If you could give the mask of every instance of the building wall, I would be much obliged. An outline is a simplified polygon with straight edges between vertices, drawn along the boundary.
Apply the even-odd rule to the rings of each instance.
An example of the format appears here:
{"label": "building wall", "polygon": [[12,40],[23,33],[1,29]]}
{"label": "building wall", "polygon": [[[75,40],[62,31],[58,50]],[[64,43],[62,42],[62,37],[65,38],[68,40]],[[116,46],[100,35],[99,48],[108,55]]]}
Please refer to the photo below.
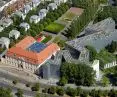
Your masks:
{"label": "building wall", "polygon": [[1,62],[7,64],[12,65],[10,66],[16,67],[22,70],[32,71],[30,72],[34,73],[35,73],[35,72],[37,69],[37,65],[31,64],[21,60],[15,59],[11,57],[6,56],[5,58],[1,58]]}
{"label": "building wall", "polygon": [[116,66],[117,65],[116,61],[113,61],[113,62],[105,64],[104,67],[104,69],[110,68]]}
{"label": "building wall", "polygon": [[95,72],[96,72],[96,77],[94,78],[98,81],[100,79],[99,66],[99,60],[94,60],[94,61],[91,67],[92,67]]}

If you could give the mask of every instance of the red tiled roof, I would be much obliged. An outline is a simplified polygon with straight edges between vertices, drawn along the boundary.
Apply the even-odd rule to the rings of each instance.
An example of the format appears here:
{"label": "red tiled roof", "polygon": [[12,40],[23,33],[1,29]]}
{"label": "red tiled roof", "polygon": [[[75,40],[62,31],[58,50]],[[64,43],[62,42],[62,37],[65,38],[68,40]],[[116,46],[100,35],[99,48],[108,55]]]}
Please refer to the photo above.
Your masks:
{"label": "red tiled roof", "polygon": [[15,45],[17,47],[21,47],[19,48],[25,49],[30,45],[35,42],[35,39],[33,37],[29,36],[28,36]]}
{"label": "red tiled roof", "polygon": [[[23,45],[22,48],[19,44],[20,44],[23,42],[24,42],[25,38],[23,41],[21,41],[21,43],[18,43],[18,45],[16,47],[12,47],[11,50],[10,48],[6,55],[10,57],[18,58],[22,58],[21,57],[26,61],[33,64],[37,65],[42,63],[49,58],[52,54],[56,52],[60,49],[58,45],[54,43],[53,43],[49,45],[43,50],[39,53],[31,52],[33,51],[28,51],[23,48]],[[25,42],[28,43],[32,43],[30,42]],[[28,39],[27,37],[26,40]],[[32,38],[31,40],[33,40]],[[26,43],[25,45],[27,45]]]}

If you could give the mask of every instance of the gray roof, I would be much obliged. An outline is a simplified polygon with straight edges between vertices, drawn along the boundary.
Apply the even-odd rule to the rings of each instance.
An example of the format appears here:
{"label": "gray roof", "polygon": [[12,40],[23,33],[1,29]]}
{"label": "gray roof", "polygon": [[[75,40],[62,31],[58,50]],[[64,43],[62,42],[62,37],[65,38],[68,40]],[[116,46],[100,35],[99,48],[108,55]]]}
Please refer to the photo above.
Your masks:
{"label": "gray roof", "polygon": [[6,18],[2,20],[1,19],[0,24],[1,26],[6,27],[13,23],[13,20],[9,18]]}
{"label": "gray roof", "polygon": [[90,31],[88,32],[87,31],[87,26],[86,29],[85,28],[84,33],[88,33],[87,35],[83,36],[84,37],[77,38],[73,40],[67,42],[68,45],[71,46],[76,49],[80,51],[84,49],[86,45],[89,45],[94,47],[97,51],[98,52],[107,45],[111,43],[113,41],[111,40],[117,41],[117,30],[115,28],[115,23],[111,18],[107,18],[109,19],[106,19],[89,27],[88,27],[91,31],[93,30],[94,32],[90,34],[89,35]]}
{"label": "gray roof", "polygon": [[20,24],[20,28],[21,27],[27,28],[29,25],[29,27],[31,26],[27,23],[24,22]]}
{"label": "gray roof", "polygon": [[9,34],[19,34],[21,33],[17,30],[12,30],[12,32],[11,30]]}
{"label": "gray roof", "polygon": [[54,7],[57,6],[56,3],[50,3],[48,6]]}
{"label": "gray roof", "polygon": [[42,13],[40,12],[44,13],[47,13],[47,9],[42,9],[38,12]]}
{"label": "gray roof", "polygon": [[40,17],[36,15],[34,15],[30,17],[30,19],[35,20],[36,20]]}
{"label": "gray roof", "polygon": [[41,1],[39,0],[32,0],[33,3],[39,3]]}

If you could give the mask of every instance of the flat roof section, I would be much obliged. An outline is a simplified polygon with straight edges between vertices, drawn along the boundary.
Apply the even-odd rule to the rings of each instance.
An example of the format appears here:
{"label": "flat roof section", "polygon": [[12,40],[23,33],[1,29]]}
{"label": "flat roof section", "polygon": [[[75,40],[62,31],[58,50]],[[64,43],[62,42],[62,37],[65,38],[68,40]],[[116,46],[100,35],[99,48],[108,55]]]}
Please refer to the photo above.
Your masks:
{"label": "flat roof section", "polygon": [[38,53],[40,52],[47,47],[47,45],[43,43],[37,42],[36,42],[30,46],[27,50],[32,51]]}

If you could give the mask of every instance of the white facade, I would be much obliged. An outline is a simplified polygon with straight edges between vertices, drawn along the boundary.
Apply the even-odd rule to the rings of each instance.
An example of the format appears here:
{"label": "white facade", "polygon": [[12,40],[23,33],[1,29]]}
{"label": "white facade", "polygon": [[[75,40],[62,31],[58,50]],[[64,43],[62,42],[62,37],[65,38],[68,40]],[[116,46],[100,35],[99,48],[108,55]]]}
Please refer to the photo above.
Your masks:
{"label": "white facade", "polygon": [[10,30],[9,37],[9,38],[14,37],[16,38],[14,39],[18,39],[20,36],[20,32],[16,30],[12,30],[11,32]]}
{"label": "white facade", "polygon": [[93,68],[93,69],[96,73],[96,75],[95,79],[98,81],[100,77],[99,70],[99,60],[94,60],[94,61],[91,67]]}
{"label": "white facade", "polygon": [[33,7],[37,7],[40,3],[40,0],[32,0],[32,5]]}
{"label": "white facade", "polygon": [[41,9],[38,14],[41,20],[42,18],[43,20],[44,16],[45,18],[48,11],[45,9]]}
{"label": "white facade", "polygon": [[47,6],[47,10],[53,10],[57,9],[57,7],[56,3],[51,3]]}
{"label": "white facade", "polygon": [[0,31],[1,33],[4,28],[0,26]]}
{"label": "white facade", "polygon": [[0,21],[0,25],[4,27],[4,28],[10,26],[12,23],[13,25],[13,20],[9,18],[6,18]]}
{"label": "white facade", "polygon": [[54,0],[54,2],[58,5],[62,4],[60,3],[65,3],[69,0]]}
{"label": "white facade", "polygon": [[104,67],[104,69],[110,68],[116,66],[117,65],[116,61],[113,61],[113,62],[105,64]]}
{"label": "white facade", "polygon": [[4,46],[8,49],[9,48],[10,40],[9,38],[5,37],[1,37],[0,40],[0,45],[1,43],[3,48]]}
{"label": "white facade", "polygon": [[16,15],[23,19],[23,21],[26,17],[26,14],[22,13],[24,12],[18,11],[14,13],[16,14],[14,15]]}
{"label": "white facade", "polygon": [[30,30],[30,25],[27,23],[22,23],[21,22],[20,27],[23,27],[25,30],[26,32],[29,28]]}
{"label": "white facade", "polygon": [[33,73],[36,73],[34,72],[38,69],[37,68],[38,65],[31,64],[21,60],[18,60],[14,58],[6,56],[5,58],[1,58],[1,62],[7,64],[11,65],[12,66],[17,67],[17,68],[29,71]]}
{"label": "white facade", "polygon": [[34,23],[32,22],[37,23],[40,21],[40,17],[36,15],[34,15],[30,17],[30,23]]}
{"label": "white facade", "polygon": [[29,5],[25,5],[23,9],[23,11],[26,15],[31,9],[32,11],[32,7]]}

